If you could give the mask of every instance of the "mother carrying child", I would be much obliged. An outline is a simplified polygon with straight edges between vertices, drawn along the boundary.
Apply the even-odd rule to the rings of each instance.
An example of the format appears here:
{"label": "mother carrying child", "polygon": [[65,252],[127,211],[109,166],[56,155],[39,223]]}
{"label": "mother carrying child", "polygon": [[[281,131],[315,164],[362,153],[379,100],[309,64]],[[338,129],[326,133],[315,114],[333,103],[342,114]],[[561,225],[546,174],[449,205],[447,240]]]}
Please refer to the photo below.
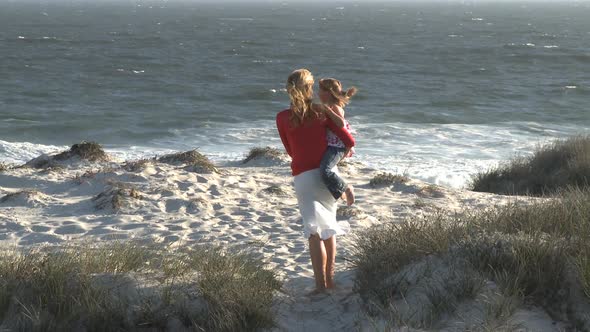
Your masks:
{"label": "mother carrying child", "polygon": [[337,200],[324,183],[320,169],[322,160],[328,149],[328,142],[327,138],[328,130],[336,136],[342,143],[345,149],[350,150],[355,144],[354,138],[345,126],[335,124],[327,107],[313,103],[313,92],[314,78],[310,71],[301,69],[293,72],[289,77],[287,83],[287,90],[291,103],[290,108],[279,113],[276,118],[279,134],[286,150],[292,159],[291,165],[297,199],[304,226],[304,234],[309,240],[310,254],[315,277],[316,289],[312,294],[324,292],[328,288],[334,288],[334,270],[336,250],[336,236],[345,233],[336,221]]}

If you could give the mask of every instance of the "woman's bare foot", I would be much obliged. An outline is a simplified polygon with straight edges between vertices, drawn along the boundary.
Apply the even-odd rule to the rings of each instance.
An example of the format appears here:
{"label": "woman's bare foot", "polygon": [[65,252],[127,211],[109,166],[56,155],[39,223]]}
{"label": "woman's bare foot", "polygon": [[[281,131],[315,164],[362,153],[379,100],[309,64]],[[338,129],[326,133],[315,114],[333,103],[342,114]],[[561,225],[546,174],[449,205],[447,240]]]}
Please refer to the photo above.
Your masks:
{"label": "woman's bare foot", "polygon": [[312,291],[306,294],[306,296],[311,297],[319,295],[326,293],[326,289],[325,288],[321,289],[317,289],[317,288]]}
{"label": "woman's bare foot", "polygon": [[346,188],[345,195],[346,201],[348,206],[354,205],[355,199],[354,189],[352,185],[350,185]]}
{"label": "woman's bare foot", "polygon": [[331,290],[335,288],[335,285],[333,279],[331,279],[326,281],[326,289]]}

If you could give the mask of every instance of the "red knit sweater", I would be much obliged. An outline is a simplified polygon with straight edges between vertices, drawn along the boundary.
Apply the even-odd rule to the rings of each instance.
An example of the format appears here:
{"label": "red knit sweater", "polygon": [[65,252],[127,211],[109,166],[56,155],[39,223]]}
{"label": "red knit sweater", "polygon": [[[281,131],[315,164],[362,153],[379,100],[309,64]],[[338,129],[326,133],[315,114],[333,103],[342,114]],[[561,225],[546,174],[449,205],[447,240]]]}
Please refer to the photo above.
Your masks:
{"label": "red knit sweater", "polygon": [[330,118],[312,120],[297,127],[293,127],[290,122],[290,114],[291,110],[286,110],[279,113],[276,118],[277,126],[283,144],[287,152],[292,158],[291,166],[293,176],[320,167],[321,160],[327,148],[327,142],[326,133],[328,128],[342,140],[346,147],[354,147],[355,141],[351,134],[344,128],[338,128]]}

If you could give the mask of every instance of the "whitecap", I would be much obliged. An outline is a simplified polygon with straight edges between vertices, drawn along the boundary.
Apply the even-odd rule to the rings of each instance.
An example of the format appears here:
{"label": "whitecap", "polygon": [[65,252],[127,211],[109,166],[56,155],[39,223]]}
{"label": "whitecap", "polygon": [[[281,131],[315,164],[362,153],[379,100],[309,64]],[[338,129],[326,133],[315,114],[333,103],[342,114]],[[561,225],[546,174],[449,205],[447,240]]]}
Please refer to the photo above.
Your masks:
{"label": "whitecap", "polygon": [[477,17],[475,18],[470,19],[473,21],[482,21],[485,19]]}
{"label": "whitecap", "polygon": [[133,70],[133,73],[138,74],[143,73],[146,71],[144,70]]}
{"label": "whitecap", "polygon": [[360,46],[356,48],[359,49],[363,50],[366,48],[362,46]]}
{"label": "whitecap", "polygon": [[11,142],[0,140],[0,161],[10,163],[24,163],[43,154],[50,154],[68,148],[64,146],[46,145],[27,142]]}
{"label": "whitecap", "polygon": [[219,18],[219,20],[224,21],[254,21],[254,19],[253,18],[249,18],[245,17],[246,18]]}
{"label": "whitecap", "polygon": [[573,85],[568,85],[570,86],[565,86],[565,89],[577,89],[577,86]]}
{"label": "whitecap", "polygon": [[18,39],[27,39],[23,36],[18,36]]}
{"label": "whitecap", "polygon": [[559,48],[559,46],[555,45],[545,45],[544,48],[551,49],[555,48]]}
{"label": "whitecap", "polygon": [[275,89],[270,89],[269,91],[273,93],[276,93],[278,91]]}
{"label": "whitecap", "polygon": [[537,46],[533,43],[527,43],[523,45],[530,47],[534,47]]}

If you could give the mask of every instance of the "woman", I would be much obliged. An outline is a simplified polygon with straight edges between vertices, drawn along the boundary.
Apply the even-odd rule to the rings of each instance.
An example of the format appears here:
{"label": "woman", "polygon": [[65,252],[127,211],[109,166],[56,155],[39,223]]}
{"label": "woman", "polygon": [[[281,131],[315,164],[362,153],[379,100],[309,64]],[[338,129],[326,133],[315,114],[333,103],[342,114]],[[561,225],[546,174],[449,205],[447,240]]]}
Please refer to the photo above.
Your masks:
{"label": "woman", "polygon": [[346,129],[337,126],[324,114],[325,107],[312,103],[314,79],[311,73],[304,68],[293,72],[289,77],[287,83],[287,90],[291,102],[290,109],[280,112],[277,116],[277,127],[282,141],[287,152],[292,158],[291,166],[299,208],[303,219],[305,236],[309,241],[310,254],[315,278],[316,288],[312,294],[324,292],[328,288],[334,288],[334,270],[336,250],[336,236],[345,233],[336,220],[337,201],[323,183],[319,169],[322,158],[327,148],[326,134],[328,128],[340,138],[347,148],[351,149],[355,144],[354,139]]}

